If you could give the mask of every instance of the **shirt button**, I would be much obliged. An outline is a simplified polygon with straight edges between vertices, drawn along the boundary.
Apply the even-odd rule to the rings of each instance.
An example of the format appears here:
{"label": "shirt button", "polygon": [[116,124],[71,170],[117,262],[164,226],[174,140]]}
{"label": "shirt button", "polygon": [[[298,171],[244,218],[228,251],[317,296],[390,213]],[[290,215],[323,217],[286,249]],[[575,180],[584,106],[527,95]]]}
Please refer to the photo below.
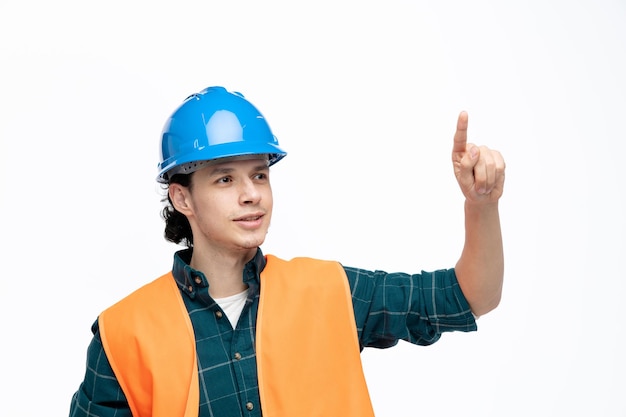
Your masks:
{"label": "shirt button", "polygon": [[194,286],[190,285],[188,287],[189,292],[193,292],[193,287]]}
{"label": "shirt button", "polygon": [[219,319],[223,317],[223,313],[222,312],[218,310],[218,311],[215,312],[215,316]]}
{"label": "shirt button", "polygon": [[234,357],[236,360],[240,360],[242,357],[240,353],[238,352],[234,354]]}
{"label": "shirt button", "polygon": [[202,281],[200,277],[197,277],[196,276],[195,281],[197,284],[201,284]]}
{"label": "shirt button", "polygon": [[248,411],[252,411],[254,407],[254,404],[251,402],[247,402],[246,405],[246,407]]}

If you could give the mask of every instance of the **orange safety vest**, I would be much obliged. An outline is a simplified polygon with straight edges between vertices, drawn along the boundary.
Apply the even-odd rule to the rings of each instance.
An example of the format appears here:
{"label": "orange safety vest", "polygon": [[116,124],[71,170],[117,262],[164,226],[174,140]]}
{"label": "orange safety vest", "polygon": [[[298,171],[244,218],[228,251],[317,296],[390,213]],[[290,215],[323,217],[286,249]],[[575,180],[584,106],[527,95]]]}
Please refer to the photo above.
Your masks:
{"label": "orange safety vest", "polygon": [[[266,267],[261,274],[261,294],[257,321],[256,348],[260,398],[264,417],[336,417],[370,417],[374,415],[361,364],[360,352],[350,291],[344,270],[339,263],[299,257],[287,262],[268,254]],[[135,417],[198,417],[199,386],[194,334],[189,316],[175,281],[170,272],[141,288],[103,312],[99,317],[100,332],[106,354]]]}

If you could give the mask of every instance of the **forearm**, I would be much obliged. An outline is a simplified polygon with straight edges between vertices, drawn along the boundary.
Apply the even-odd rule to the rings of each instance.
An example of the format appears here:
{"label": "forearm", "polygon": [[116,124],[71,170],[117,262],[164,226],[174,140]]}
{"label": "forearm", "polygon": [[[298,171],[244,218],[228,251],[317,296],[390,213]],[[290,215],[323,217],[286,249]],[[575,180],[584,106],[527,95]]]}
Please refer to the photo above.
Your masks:
{"label": "forearm", "polygon": [[498,206],[498,202],[482,205],[465,202],[465,241],[463,251],[455,269],[461,288],[473,312],[477,316],[485,314],[497,307],[500,301],[502,289],[504,269],[504,262],[502,238]]}

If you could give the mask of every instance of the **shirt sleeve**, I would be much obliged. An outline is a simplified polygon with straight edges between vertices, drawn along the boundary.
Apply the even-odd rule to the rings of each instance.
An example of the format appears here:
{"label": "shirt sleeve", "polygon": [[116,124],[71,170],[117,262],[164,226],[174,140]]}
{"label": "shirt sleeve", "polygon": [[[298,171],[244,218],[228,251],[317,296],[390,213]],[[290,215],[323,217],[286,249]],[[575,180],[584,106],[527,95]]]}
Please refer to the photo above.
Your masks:
{"label": "shirt sleeve", "polygon": [[92,325],[93,338],[88,348],[85,378],[72,398],[70,408],[69,417],[132,417],[126,398],[119,384],[109,363],[102,345],[97,321]]}
{"label": "shirt sleeve", "polygon": [[476,321],[458,283],[454,269],[440,270],[429,272],[422,271],[421,274],[389,273],[382,271],[371,271],[344,266],[351,290],[357,328],[361,349],[365,347],[386,348],[396,345],[400,339],[418,345],[429,345],[435,343],[444,332],[460,331],[468,332],[477,330]]}

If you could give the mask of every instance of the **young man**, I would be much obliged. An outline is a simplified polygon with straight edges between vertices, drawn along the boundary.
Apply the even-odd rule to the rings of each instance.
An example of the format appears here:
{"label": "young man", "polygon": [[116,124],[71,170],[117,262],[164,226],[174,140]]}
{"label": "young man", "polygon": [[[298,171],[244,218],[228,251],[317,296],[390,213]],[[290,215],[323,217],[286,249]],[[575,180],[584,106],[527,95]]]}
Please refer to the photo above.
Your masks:
{"label": "young man", "polygon": [[162,154],[157,181],[168,185],[168,205],[164,210],[166,239],[189,247],[174,254],[173,269],[102,312],[92,329],[94,336],[88,350],[86,377],[71,401],[70,416],[186,416],[324,416],[361,417],[374,415],[359,358],[363,347],[386,348],[404,340],[422,346],[436,342],[444,331],[476,331],[475,317],[489,312],[499,304],[503,277],[503,254],[498,205],[503,189],[505,164],[499,152],[467,143],[467,113],[459,115],[452,153],[454,172],[465,198],[465,246],[455,268],[417,274],[389,273],[346,267],[336,262],[299,258],[288,261],[260,252],[271,220],[273,202],[268,168],[285,156],[262,114],[243,96],[220,87],[210,87],[187,98],[166,123],[162,137]]}

